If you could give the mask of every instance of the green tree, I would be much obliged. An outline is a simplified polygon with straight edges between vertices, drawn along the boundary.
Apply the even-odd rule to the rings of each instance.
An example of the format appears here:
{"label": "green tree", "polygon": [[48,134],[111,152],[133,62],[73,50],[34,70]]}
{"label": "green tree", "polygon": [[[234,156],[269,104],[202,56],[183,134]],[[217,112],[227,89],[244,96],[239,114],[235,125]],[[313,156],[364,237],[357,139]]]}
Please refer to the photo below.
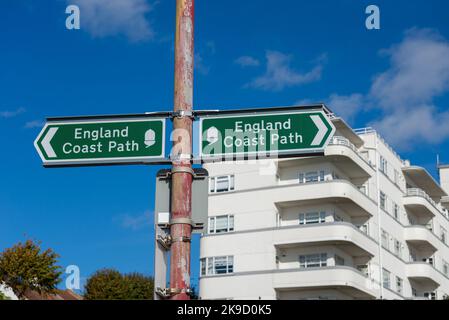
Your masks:
{"label": "green tree", "polygon": [[154,283],[153,278],[145,276],[141,274],[137,273],[132,273],[124,276],[124,280],[126,289],[126,299],[137,300],[152,300],[154,292]]}
{"label": "green tree", "polygon": [[40,243],[36,243],[31,240],[27,240],[24,244],[20,242],[12,247],[4,250],[0,255],[0,278],[3,283],[11,288],[15,294],[19,299],[23,299],[24,295],[27,290],[34,290],[40,293],[54,293],[59,282],[61,273],[60,268],[57,264],[57,260],[59,257],[51,248],[44,251],[41,250]]}
{"label": "green tree", "polygon": [[0,293],[0,300],[11,300],[9,298],[5,296],[1,291]]}
{"label": "green tree", "polygon": [[103,269],[94,273],[87,281],[85,288],[85,293],[84,298],[87,300],[149,300],[153,299],[153,293],[154,283],[153,278],[137,273],[132,273],[123,275],[115,269]]}

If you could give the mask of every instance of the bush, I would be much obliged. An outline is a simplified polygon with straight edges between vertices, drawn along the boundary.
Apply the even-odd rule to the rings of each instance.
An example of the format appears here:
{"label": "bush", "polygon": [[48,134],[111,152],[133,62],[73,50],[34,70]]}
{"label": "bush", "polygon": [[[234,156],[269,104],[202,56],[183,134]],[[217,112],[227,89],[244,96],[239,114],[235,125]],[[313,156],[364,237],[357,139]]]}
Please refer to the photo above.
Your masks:
{"label": "bush", "polygon": [[56,285],[59,283],[61,274],[60,267],[56,265],[58,256],[51,248],[44,251],[41,250],[40,243],[36,243],[29,239],[25,243],[19,243],[3,251],[0,255],[0,279],[6,286],[10,287],[19,299],[23,299],[26,291],[31,290],[41,293],[54,293],[56,289]]}
{"label": "bush", "polygon": [[138,273],[132,273],[123,275],[115,269],[103,269],[94,273],[87,281],[85,288],[85,294],[84,298],[87,300],[153,300],[154,279]]}

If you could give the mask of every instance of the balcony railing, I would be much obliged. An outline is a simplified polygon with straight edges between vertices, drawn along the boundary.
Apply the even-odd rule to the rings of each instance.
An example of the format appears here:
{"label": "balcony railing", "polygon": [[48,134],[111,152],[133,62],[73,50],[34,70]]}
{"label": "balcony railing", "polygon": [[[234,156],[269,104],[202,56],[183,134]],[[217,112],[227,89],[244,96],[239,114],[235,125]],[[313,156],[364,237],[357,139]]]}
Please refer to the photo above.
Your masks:
{"label": "balcony railing", "polygon": [[439,209],[437,204],[426,192],[421,189],[417,188],[408,188],[407,191],[407,196],[411,197],[415,196],[424,198],[430,203],[440,212],[440,209]]}
{"label": "balcony railing", "polygon": [[353,151],[364,161],[371,167],[373,167],[372,163],[366,157],[362,156],[362,155],[354,144],[349,141],[350,140],[346,138],[341,136],[334,136],[331,140],[329,144],[330,145],[340,145],[345,146],[349,148]]}

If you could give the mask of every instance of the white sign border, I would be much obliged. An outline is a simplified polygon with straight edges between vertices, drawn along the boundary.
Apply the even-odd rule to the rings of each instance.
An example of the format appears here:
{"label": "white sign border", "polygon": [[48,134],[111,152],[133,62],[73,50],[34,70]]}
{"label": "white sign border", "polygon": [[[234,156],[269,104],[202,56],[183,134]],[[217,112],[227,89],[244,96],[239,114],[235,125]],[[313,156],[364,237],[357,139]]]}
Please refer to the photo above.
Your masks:
{"label": "white sign border", "polygon": [[[247,156],[263,156],[268,157],[271,155],[285,156],[283,155],[295,155],[319,153],[323,152],[336,132],[336,128],[324,110],[315,110],[284,110],[276,112],[270,111],[264,112],[259,110],[257,113],[245,112],[228,115],[214,115],[201,117],[199,122],[199,156],[200,160],[209,161],[231,158],[241,159]],[[328,120],[331,127],[331,131],[324,143],[322,147],[318,148],[296,149],[291,149],[279,151],[243,152],[235,153],[225,153],[210,155],[204,155],[202,146],[203,138],[203,120],[208,119],[236,118],[239,117],[249,117],[266,116],[284,114],[321,114]]]}
{"label": "white sign border", "polygon": [[[99,119],[95,120],[91,119],[71,121],[72,120],[62,121],[47,121],[34,142],[34,146],[38,153],[42,161],[44,166],[55,166],[97,165],[120,164],[130,164],[134,163],[139,164],[144,164],[166,160],[165,154],[166,124],[166,118],[142,118],[113,119]],[[49,126],[60,125],[92,124],[107,123],[139,122],[155,122],[157,121],[161,121],[163,126],[162,131],[162,147],[161,154],[156,156],[130,157],[101,158],[81,159],[51,160],[47,160],[40,149],[38,142],[46,130]]]}

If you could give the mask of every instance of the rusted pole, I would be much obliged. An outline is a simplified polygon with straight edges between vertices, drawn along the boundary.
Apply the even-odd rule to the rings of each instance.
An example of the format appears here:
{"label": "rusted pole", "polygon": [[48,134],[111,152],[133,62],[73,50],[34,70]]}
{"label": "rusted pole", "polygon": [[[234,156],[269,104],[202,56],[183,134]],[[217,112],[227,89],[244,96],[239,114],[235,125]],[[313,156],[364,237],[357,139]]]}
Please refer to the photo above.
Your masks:
{"label": "rusted pole", "polygon": [[188,289],[190,289],[190,259],[191,245],[190,241],[192,232],[191,217],[191,193],[193,176],[191,163],[192,145],[192,130],[193,82],[194,34],[194,0],[177,0],[176,11],[175,67],[174,110],[178,116],[173,118],[173,132],[172,137],[173,141],[172,158],[171,215],[171,235],[172,241],[170,263],[170,287],[173,291],[172,300],[189,300]]}

